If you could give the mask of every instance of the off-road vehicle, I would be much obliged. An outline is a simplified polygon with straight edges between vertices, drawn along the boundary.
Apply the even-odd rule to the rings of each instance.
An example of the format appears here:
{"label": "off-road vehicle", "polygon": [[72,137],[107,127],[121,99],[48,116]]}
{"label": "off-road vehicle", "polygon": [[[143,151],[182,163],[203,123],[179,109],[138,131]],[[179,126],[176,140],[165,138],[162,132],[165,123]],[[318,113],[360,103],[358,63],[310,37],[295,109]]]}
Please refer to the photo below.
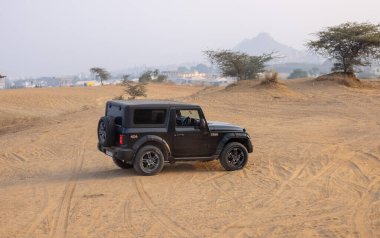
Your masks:
{"label": "off-road vehicle", "polygon": [[177,161],[207,161],[219,159],[222,166],[228,171],[241,169],[246,165],[248,158],[248,153],[252,153],[253,147],[246,129],[226,123],[207,121],[200,106],[196,105],[172,101],[140,100],[113,100],[106,103],[105,116],[101,117],[98,124],[98,149],[113,158],[114,163],[122,169],[134,168],[137,173],[144,175],[153,175],[161,171],[165,162],[173,163]]}

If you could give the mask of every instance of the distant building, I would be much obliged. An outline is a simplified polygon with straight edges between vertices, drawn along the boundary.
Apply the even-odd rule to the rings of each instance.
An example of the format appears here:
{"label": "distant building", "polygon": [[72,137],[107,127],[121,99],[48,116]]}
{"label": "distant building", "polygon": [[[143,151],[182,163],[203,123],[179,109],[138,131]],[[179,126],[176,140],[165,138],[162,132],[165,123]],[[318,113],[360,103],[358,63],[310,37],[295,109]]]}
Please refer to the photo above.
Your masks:
{"label": "distant building", "polygon": [[119,78],[119,79],[114,78],[116,79],[112,79],[104,80],[103,83],[105,85],[114,85],[121,84],[123,80],[124,79]]}
{"label": "distant building", "polygon": [[73,82],[73,78],[72,76],[68,76],[66,77],[59,77],[57,78],[59,83],[59,86],[62,87],[67,87],[72,86]]}
{"label": "distant building", "polygon": [[5,77],[2,77],[0,74],[0,89],[5,89]]}
{"label": "distant building", "polygon": [[191,73],[181,73],[177,75],[181,78],[187,79],[200,80],[201,80],[205,79],[207,75],[204,73],[200,73],[197,71],[195,71]]}
{"label": "distant building", "polygon": [[168,76],[168,80],[174,83],[178,84],[199,85],[220,86],[225,86],[236,82],[236,78],[232,77],[220,77],[216,75],[203,73],[198,73],[200,72],[196,71],[189,73],[180,73],[177,71],[162,71],[161,74]]}
{"label": "distant building", "polygon": [[161,71],[161,74],[167,76],[169,80],[176,78],[177,78],[179,73],[176,71]]}
{"label": "distant building", "polygon": [[101,84],[97,81],[93,81],[88,80],[84,81],[77,81],[74,86],[82,86],[86,87],[91,86],[98,86]]}

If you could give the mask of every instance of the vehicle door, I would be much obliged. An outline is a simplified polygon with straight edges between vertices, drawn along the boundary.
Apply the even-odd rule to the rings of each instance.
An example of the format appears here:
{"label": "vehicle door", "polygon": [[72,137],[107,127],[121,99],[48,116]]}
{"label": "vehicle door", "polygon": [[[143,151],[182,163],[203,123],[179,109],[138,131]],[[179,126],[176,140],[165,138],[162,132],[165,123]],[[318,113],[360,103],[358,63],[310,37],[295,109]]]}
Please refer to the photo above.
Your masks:
{"label": "vehicle door", "polygon": [[175,123],[173,137],[172,149],[172,153],[174,157],[200,157],[208,155],[207,148],[207,133],[206,133],[200,129],[200,121],[203,116],[199,108],[175,108],[171,113],[175,118]]}

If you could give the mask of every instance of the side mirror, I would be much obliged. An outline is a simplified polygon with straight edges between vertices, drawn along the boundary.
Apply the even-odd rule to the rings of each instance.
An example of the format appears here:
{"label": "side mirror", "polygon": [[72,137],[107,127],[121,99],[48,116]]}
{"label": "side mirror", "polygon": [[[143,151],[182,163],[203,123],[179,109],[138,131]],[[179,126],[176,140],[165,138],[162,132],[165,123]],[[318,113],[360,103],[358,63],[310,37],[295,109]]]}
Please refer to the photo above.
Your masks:
{"label": "side mirror", "polygon": [[206,122],[203,118],[202,120],[201,118],[199,127],[201,131],[205,131],[206,129]]}

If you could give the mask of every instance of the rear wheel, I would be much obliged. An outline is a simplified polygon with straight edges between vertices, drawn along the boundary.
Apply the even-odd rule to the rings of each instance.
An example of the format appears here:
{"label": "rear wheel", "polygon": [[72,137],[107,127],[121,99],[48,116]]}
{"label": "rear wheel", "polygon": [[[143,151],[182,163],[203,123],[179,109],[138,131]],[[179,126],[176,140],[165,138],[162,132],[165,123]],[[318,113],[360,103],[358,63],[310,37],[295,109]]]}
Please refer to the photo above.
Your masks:
{"label": "rear wheel", "polygon": [[230,171],[242,169],[246,164],[248,160],[248,152],[244,145],[240,143],[236,142],[231,142],[226,145],[221,154],[220,158],[220,162],[222,166],[223,166],[225,170]]}
{"label": "rear wheel", "polygon": [[134,161],[134,166],[133,166],[136,172],[142,175],[154,175],[160,172],[162,169],[164,165],[164,156],[162,152],[158,147],[152,145],[148,145],[143,147],[138,151]]}
{"label": "rear wheel", "polygon": [[128,164],[121,160],[114,158],[113,157],[113,162],[119,167],[123,169],[129,169],[133,168],[133,165],[132,164]]}

